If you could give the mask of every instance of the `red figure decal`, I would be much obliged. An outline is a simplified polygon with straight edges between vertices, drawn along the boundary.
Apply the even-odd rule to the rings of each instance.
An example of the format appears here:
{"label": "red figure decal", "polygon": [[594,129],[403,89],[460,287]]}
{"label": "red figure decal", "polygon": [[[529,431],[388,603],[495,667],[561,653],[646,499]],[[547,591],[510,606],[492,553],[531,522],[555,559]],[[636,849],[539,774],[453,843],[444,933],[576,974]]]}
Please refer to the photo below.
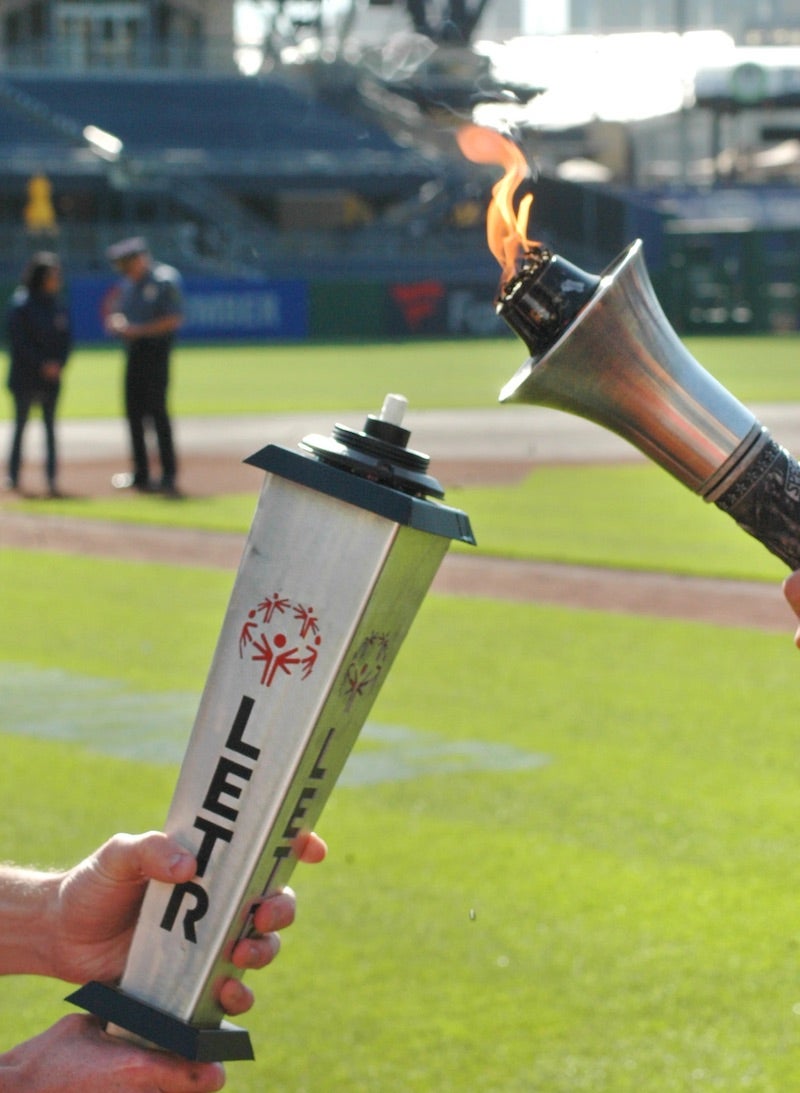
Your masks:
{"label": "red figure decal", "polygon": [[294,610],[294,617],[299,620],[301,625],[300,634],[301,638],[305,639],[310,632],[316,636],[318,633],[318,620],[314,614],[313,606],[307,608],[297,603]]}
{"label": "red figure decal", "polygon": [[264,597],[254,608],[249,610],[239,632],[238,646],[240,659],[248,658],[261,666],[260,684],[269,688],[278,676],[291,676],[297,668],[303,680],[310,676],[317,661],[321,644],[320,621],[312,606],[296,603],[276,592]]}
{"label": "red figure decal", "polygon": [[291,605],[289,600],[281,598],[279,594],[275,593],[257,605],[257,610],[262,612],[264,624],[272,621],[273,614],[277,612],[283,614]]}

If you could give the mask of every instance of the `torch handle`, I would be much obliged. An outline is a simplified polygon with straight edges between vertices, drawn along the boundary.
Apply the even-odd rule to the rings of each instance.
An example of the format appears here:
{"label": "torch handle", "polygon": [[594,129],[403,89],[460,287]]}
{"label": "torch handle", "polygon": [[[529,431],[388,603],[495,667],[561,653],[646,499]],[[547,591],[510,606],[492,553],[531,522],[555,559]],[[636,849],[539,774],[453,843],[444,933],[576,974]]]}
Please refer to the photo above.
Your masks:
{"label": "torch handle", "polygon": [[800,569],[800,464],[782,447],[771,438],[755,461],[715,503],[721,509],[726,512],[747,532],[752,535],[793,570]]}

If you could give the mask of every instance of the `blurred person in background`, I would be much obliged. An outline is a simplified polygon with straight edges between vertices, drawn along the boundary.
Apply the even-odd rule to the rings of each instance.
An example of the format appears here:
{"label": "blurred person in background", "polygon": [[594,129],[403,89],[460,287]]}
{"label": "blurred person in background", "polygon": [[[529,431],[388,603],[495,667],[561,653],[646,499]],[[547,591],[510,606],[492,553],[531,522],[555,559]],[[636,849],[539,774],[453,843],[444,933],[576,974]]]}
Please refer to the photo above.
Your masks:
{"label": "blurred person in background", "polygon": [[72,340],[69,313],[61,300],[62,274],[60,262],[56,254],[49,252],[39,252],[30,258],[12,298],[7,323],[10,364],[7,384],[15,403],[15,423],[7,471],[7,488],[19,490],[22,461],[23,436],[32,407],[38,404],[41,408],[46,444],[45,469],[48,495],[59,498],[55,418],[61,386],[61,375],[70,353]]}
{"label": "blurred person in background", "polygon": [[[125,347],[126,359],[124,387],[125,412],[130,434],[132,469],[130,473],[113,475],[112,482],[116,488],[131,488],[145,492],[162,492],[166,497],[180,497],[177,485],[177,465],[172,427],[167,404],[171,352],[176,334],[183,322],[183,294],[180,274],[171,266],[153,262],[144,238],[136,237],[123,240],[107,249],[107,258],[124,278],[105,320],[106,333],[121,339]],[[152,481],[146,441],[146,426],[152,425],[157,444],[161,468],[160,480]]]}

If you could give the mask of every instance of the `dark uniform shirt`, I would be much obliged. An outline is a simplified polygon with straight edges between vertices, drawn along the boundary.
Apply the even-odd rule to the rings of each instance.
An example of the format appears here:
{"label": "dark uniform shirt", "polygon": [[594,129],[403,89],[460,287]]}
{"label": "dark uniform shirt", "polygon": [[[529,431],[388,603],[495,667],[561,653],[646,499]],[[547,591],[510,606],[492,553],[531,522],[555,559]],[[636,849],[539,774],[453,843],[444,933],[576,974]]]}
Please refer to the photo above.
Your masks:
{"label": "dark uniform shirt", "polygon": [[37,391],[44,386],[53,387],[53,382],[43,384],[41,370],[45,362],[56,361],[64,366],[71,348],[71,335],[68,311],[55,296],[48,294],[31,295],[26,288],[20,287],[14,292],[8,318],[10,365],[7,387],[13,392],[21,393]]}

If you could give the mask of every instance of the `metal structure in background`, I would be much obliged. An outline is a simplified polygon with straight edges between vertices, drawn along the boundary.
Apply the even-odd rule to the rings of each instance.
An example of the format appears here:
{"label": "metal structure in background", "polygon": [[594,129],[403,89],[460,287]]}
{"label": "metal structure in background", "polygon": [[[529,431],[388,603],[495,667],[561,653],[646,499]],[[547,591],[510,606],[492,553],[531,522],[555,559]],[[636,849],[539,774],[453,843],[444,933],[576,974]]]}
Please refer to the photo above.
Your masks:
{"label": "metal structure in background", "polygon": [[169,69],[174,72],[232,71],[234,62],[234,0],[183,0],[179,3],[162,0],[115,0],[99,4],[88,0],[40,0],[28,3],[4,0],[0,5],[0,44],[5,68],[42,68],[81,72]]}
{"label": "metal structure in background", "polygon": [[[406,0],[351,9],[325,26],[317,0],[261,5],[269,12],[257,80],[245,80],[236,68],[232,0],[95,4],[71,0],[27,4],[0,0],[0,281],[11,282],[34,246],[57,246],[70,273],[100,271],[107,242],[129,232],[148,235],[160,256],[190,274],[302,277],[330,313],[345,283],[443,282],[470,265],[464,254],[482,252],[478,231],[467,225],[470,210],[487,198],[490,181],[461,169],[450,129],[479,99],[516,91],[494,85],[486,57],[455,43],[479,32],[484,0]],[[537,233],[590,268],[602,268],[633,237],[643,238],[651,276],[670,320],[682,332],[784,331],[800,328],[800,278],[794,237],[800,228],[800,145],[795,114],[778,108],[797,99],[796,81],[773,87],[766,68],[742,52],[721,92],[700,85],[696,107],[615,130],[621,164],[610,184],[581,184],[541,174],[534,216]],[[171,80],[175,112],[190,115],[190,102],[227,78],[239,88],[221,112],[230,121],[281,111],[269,98],[243,100],[238,91],[279,84],[306,104],[298,118],[329,107],[358,127],[387,133],[396,145],[384,150],[311,140],[303,147],[304,124],[292,125],[296,146],[263,144],[239,131],[234,149],[171,130],[161,145],[153,141],[152,109],[130,128],[150,135],[147,147],[124,141],[119,155],[108,156],[82,136],[98,120],[86,97],[46,93],[56,77],[72,76],[102,99],[102,77],[131,81],[140,94],[112,92],[112,103],[133,105],[160,76]],[[649,7],[607,0],[571,8],[572,30],[693,30],[707,23],[708,5],[672,0]],[[570,134],[532,133],[526,138],[531,161],[598,155],[604,138],[590,125]],[[20,231],[25,188],[36,173],[50,176],[59,220],[57,235]],[[800,18],[789,0],[759,6],[760,40],[798,41]],[[752,4],[714,2],[714,24],[737,34],[752,26]],[[369,37],[386,16],[411,39],[395,48]],[[796,164],[757,152],[768,136],[770,132]],[[704,178],[674,169],[676,163],[710,170]]]}

